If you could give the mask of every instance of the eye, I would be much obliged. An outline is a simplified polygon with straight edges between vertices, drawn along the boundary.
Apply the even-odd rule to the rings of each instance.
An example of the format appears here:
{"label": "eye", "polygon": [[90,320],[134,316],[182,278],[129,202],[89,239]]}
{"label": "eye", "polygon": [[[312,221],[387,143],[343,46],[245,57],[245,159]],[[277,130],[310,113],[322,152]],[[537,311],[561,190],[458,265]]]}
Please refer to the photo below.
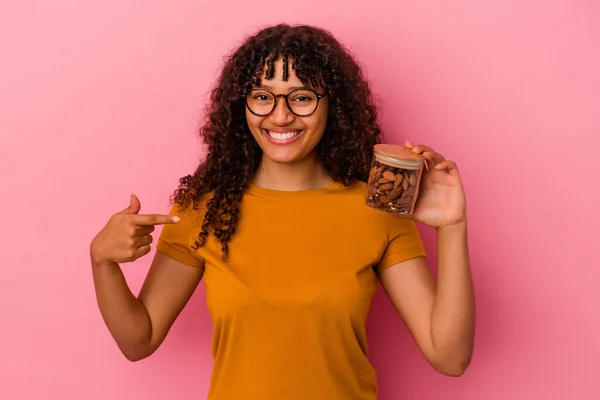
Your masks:
{"label": "eye", "polygon": [[303,103],[309,103],[317,100],[314,94],[310,92],[298,92],[300,93],[295,93],[291,98],[292,102]]}
{"label": "eye", "polygon": [[256,103],[264,103],[273,102],[273,97],[270,93],[263,90],[252,90],[248,95],[248,99]]}
{"label": "eye", "polygon": [[270,99],[271,98],[267,95],[263,94],[256,94],[253,98],[258,101],[269,101]]}

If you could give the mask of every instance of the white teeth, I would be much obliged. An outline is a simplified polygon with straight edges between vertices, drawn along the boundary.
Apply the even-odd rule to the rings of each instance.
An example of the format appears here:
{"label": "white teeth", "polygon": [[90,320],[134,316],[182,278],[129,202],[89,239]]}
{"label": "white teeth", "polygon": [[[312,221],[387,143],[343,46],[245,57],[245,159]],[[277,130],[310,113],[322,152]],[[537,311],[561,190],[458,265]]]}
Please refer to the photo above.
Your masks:
{"label": "white teeth", "polygon": [[299,132],[300,131],[295,131],[284,133],[276,133],[269,131],[268,132],[269,136],[277,140],[285,140],[290,139],[296,136]]}

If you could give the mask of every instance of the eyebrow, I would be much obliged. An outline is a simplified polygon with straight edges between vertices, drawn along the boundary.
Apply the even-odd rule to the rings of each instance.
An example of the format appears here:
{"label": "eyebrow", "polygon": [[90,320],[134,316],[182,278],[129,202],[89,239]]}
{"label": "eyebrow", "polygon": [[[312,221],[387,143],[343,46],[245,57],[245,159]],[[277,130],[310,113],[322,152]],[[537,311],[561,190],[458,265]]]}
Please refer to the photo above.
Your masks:
{"label": "eyebrow", "polygon": [[[304,86],[293,86],[288,88],[288,91],[292,91],[300,89],[308,89],[308,87]],[[265,89],[270,91],[274,91],[272,87],[267,85],[262,84],[256,87],[259,88]]]}

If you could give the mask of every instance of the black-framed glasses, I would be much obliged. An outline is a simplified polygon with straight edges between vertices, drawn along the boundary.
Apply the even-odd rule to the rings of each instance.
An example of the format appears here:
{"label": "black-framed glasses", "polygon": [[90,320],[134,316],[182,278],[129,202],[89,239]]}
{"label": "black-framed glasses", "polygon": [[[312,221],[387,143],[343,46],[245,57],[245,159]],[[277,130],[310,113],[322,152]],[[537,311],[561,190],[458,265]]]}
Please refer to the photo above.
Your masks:
{"label": "black-framed glasses", "polygon": [[287,94],[280,94],[276,95],[269,91],[264,89],[252,89],[244,95],[246,106],[251,113],[257,116],[264,117],[270,115],[274,110],[280,97],[284,99],[288,108],[294,115],[301,117],[307,117],[314,113],[317,109],[320,101],[327,94],[321,94],[309,89],[297,89]]}

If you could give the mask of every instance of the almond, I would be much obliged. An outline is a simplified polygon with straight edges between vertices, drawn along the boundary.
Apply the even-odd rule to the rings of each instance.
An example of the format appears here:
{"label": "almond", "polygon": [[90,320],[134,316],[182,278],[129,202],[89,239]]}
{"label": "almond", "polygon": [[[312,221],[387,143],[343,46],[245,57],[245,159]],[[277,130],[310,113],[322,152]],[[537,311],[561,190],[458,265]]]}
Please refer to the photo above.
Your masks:
{"label": "almond", "polygon": [[415,174],[410,174],[409,180],[409,184],[412,186],[414,186],[416,183],[416,178]]}
{"label": "almond", "polygon": [[366,204],[379,210],[397,214],[408,214],[412,213],[413,206],[416,199],[415,194],[418,189],[417,184],[418,178],[421,171],[417,171],[394,167],[384,164],[378,163],[369,171],[369,178],[367,183]]}
{"label": "almond", "polygon": [[402,193],[402,189],[398,187],[396,187],[390,191],[389,194],[390,199],[396,199]]}
{"label": "almond", "polygon": [[396,175],[392,172],[389,170],[387,170],[383,172],[383,177],[387,179],[387,180],[391,182],[396,180]]}
{"label": "almond", "polygon": [[403,176],[400,174],[396,174],[395,176],[396,178],[394,182],[394,187],[399,187],[403,180]]}
{"label": "almond", "polygon": [[400,207],[405,207],[410,205],[411,203],[411,202],[410,198],[405,198],[400,200],[399,199],[398,203]]}

